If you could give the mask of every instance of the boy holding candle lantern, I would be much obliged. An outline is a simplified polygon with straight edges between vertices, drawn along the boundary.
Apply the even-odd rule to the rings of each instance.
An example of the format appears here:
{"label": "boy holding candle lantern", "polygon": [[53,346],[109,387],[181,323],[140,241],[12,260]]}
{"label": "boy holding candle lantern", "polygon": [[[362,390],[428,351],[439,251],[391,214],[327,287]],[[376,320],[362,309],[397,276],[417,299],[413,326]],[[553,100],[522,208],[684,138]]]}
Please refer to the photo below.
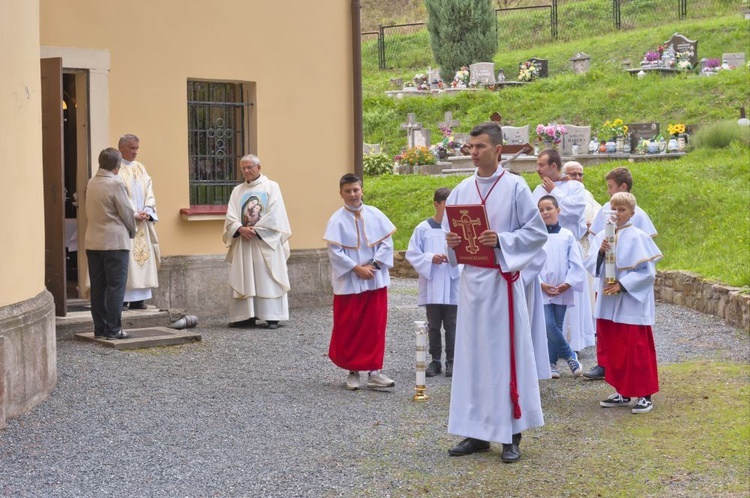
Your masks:
{"label": "boy holding candle lantern", "polygon": [[451,188],[439,188],[434,192],[433,201],[435,215],[417,225],[411,237],[405,256],[419,276],[419,286],[417,304],[425,307],[428,326],[429,350],[432,359],[425,372],[426,377],[434,377],[442,371],[442,354],[441,325],[445,331],[445,377],[452,377],[458,296],[459,268],[448,263],[447,250],[445,236],[441,224],[444,216],[446,199],[451,192]]}
{"label": "boy holding candle lantern", "polygon": [[[653,407],[651,396],[659,390],[656,354],[652,330],[655,316],[655,304],[653,286],[656,274],[655,263],[663,257],[650,235],[632,224],[631,220],[635,214],[636,198],[628,192],[618,192],[611,197],[610,204],[616,218],[616,236],[615,248],[608,243],[603,230],[595,237],[592,247],[599,247],[599,251],[591,251],[585,262],[587,270],[600,280],[594,313],[596,321],[597,340],[606,353],[605,380],[617,391],[599,404],[604,408],[624,406],[631,407],[631,397],[637,397],[636,403],[631,409],[632,413],[648,413]],[[607,251],[614,251],[615,269],[615,283],[607,283],[604,277],[604,262]]]}

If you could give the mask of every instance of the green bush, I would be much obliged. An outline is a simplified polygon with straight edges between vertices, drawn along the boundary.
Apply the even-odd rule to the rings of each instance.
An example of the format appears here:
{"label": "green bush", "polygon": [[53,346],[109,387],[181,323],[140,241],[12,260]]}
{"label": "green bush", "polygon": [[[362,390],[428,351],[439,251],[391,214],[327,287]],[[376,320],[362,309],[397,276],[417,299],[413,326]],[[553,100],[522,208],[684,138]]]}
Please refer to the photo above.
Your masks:
{"label": "green bush", "polygon": [[374,153],[372,154],[366,154],[363,158],[363,170],[365,175],[372,176],[378,176],[384,174],[391,174],[393,171],[393,163],[390,157],[383,153]]}
{"label": "green bush", "polygon": [[729,147],[732,142],[737,141],[746,146],[750,146],[750,127],[737,125],[736,121],[727,120],[704,126],[697,130],[690,138],[690,143],[693,148],[711,148],[716,149]]}

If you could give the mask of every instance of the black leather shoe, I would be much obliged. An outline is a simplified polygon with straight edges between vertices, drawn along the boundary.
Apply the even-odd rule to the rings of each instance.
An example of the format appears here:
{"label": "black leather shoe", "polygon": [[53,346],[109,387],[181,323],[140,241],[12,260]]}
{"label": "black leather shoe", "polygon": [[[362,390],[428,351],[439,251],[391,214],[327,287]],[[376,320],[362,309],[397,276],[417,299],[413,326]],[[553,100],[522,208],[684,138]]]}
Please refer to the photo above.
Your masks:
{"label": "black leather shoe", "polygon": [[256,318],[253,317],[248,319],[236,322],[233,322],[229,323],[228,327],[231,328],[241,328],[254,327],[256,324]]}
{"label": "black leather shoe", "polygon": [[[520,460],[521,454],[518,444],[503,444],[503,450],[501,456],[501,460],[506,463],[512,463],[516,462]],[[515,440],[515,434],[514,437]]]}
{"label": "black leather shoe", "polygon": [[442,371],[442,367],[441,362],[433,359],[427,367],[425,371],[425,377],[434,377]]}
{"label": "black leather shoe", "polygon": [[106,339],[110,340],[127,339],[131,337],[130,335],[121,330],[117,333],[113,335],[109,336],[106,336]]}
{"label": "black leather shoe", "polygon": [[597,365],[593,367],[582,375],[587,379],[592,380],[600,380],[604,379],[605,375],[605,369],[601,366]]}
{"label": "black leather shoe", "polygon": [[96,334],[95,332],[94,336],[95,338],[100,339],[106,339],[107,337],[106,335],[102,334]]}
{"label": "black leather shoe", "polygon": [[147,306],[145,305],[143,300],[139,301],[134,301],[130,302],[128,306],[130,310],[142,310],[147,309]]}
{"label": "black leather shoe", "polygon": [[278,329],[279,325],[279,322],[277,321],[267,321],[267,328],[271,330]]}
{"label": "black leather shoe", "polygon": [[446,361],[445,372],[445,376],[448,377],[452,377],[453,373],[453,361]]}
{"label": "black leather shoe", "polygon": [[488,451],[490,448],[490,442],[472,438],[466,438],[448,451],[450,456],[460,456],[469,455],[478,452]]}

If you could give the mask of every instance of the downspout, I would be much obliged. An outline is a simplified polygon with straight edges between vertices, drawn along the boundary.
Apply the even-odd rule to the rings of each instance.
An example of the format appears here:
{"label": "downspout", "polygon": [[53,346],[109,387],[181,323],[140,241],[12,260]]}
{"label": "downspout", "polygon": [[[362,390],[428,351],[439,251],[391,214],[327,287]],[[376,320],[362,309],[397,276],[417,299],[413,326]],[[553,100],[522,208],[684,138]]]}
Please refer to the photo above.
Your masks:
{"label": "downspout", "polygon": [[352,28],[352,45],[353,109],[354,173],[361,178],[363,178],[363,116],[362,81],[361,42],[361,22],[360,18],[361,6],[359,0],[351,0],[351,6]]}

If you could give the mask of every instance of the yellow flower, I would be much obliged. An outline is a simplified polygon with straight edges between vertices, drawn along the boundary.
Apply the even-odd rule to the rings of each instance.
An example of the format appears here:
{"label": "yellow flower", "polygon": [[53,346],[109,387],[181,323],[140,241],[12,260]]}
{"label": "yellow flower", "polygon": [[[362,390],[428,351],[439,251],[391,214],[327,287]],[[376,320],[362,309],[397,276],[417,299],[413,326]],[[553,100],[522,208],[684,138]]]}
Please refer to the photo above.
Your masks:
{"label": "yellow flower", "polygon": [[613,126],[617,126],[623,124],[623,122],[622,120],[618,118],[619,119],[615,119],[613,123]]}

